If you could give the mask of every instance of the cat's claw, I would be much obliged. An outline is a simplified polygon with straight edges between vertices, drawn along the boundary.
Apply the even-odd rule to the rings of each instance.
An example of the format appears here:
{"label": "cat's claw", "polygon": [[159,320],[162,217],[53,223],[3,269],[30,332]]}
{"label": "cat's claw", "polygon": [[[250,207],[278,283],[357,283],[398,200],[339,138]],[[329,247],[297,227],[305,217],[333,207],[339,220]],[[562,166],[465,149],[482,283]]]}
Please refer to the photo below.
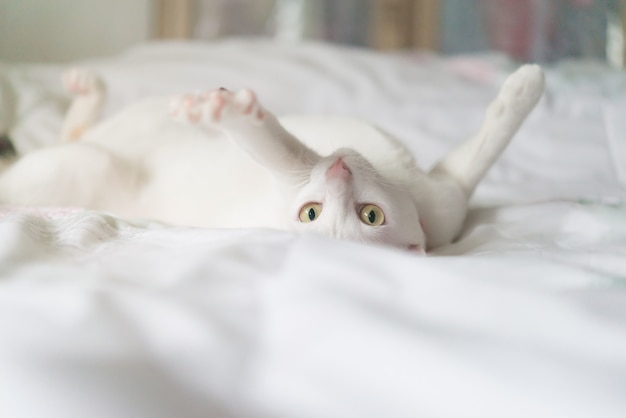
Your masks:
{"label": "cat's claw", "polygon": [[62,82],[65,89],[72,94],[81,95],[86,95],[103,92],[103,83],[99,76],[95,72],[81,68],[73,68],[63,73]]}
{"label": "cat's claw", "polygon": [[238,120],[247,119],[251,121],[261,122],[265,118],[265,114],[258,101],[254,92],[249,89],[245,89],[234,92],[221,88],[198,95],[184,95],[173,99],[170,105],[170,113],[175,119],[192,123],[207,122],[218,124],[234,120]]}

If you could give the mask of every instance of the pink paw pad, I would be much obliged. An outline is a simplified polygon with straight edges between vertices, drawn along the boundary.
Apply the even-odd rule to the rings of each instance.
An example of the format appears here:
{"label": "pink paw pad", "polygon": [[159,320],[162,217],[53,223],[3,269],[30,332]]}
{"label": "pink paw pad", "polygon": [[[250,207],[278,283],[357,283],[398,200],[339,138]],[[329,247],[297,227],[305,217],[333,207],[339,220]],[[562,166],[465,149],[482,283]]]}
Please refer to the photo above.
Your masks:
{"label": "pink paw pad", "polygon": [[254,119],[261,120],[265,119],[265,114],[262,109],[257,99],[255,92],[249,89],[243,89],[238,92],[234,95],[233,100],[235,110],[241,114],[246,115],[251,115]]}
{"label": "pink paw pad", "polygon": [[170,103],[169,113],[174,119],[181,120],[185,120],[194,123],[196,123],[200,121],[201,114],[198,105],[198,97],[190,94],[174,97]]}
{"label": "pink paw pad", "polygon": [[101,91],[102,85],[100,78],[93,72],[85,69],[75,68],[65,72],[62,77],[62,82],[65,89],[72,94],[85,95]]}
{"label": "pink paw pad", "polygon": [[211,90],[198,95],[187,95],[174,99],[171,104],[170,113],[174,118],[187,121],[192,123],[196,123],[202,120],[215,123],[231,120],[251,117],[255,120],[260,121],[264,119],[266,115],[260,106],[253,91],[246,89],[234,93],[223,88],[215,90]]}

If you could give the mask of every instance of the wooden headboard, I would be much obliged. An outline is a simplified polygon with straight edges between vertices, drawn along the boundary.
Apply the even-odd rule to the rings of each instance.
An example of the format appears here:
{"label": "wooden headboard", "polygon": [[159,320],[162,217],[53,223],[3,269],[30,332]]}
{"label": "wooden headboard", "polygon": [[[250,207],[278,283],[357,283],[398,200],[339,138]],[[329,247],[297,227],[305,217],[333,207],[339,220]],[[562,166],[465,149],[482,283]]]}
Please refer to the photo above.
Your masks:
{"label": "wooden headboard", "polygon": [[439,0],[376,0],[374,4],[374,12],[372,18],[372,46],[379,49],[413,48],[434,50],[438,49],[439,18]]}
{"label": "wooden headboard", "polygon": [[156,14],[156,37],[164,39],[185,39],[190,38],[193,31],[193,0],[158,0]]}
{"label": "wooden headboard", "polygon": [[[439,20],[439,0],[375,0],[372,18],[370,23],[372,28],[371,46],[380,49],[416,48],[427,49],[436,49],[438,44]],[[157,26],[156,33],[158,38],[166,38],[183,39],[190,38],[193,32],[194,0],[159,0],[157,8]]]}

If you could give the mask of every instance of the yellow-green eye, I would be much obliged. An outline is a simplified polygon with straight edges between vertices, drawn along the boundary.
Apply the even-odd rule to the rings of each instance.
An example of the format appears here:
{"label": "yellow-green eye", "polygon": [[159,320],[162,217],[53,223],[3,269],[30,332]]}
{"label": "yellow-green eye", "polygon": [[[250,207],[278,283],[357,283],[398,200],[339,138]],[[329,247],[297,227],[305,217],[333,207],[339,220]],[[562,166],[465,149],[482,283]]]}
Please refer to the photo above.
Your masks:
{"label": "yellow-green eye", "polygon": [[300,211],[299,218],[301,222],[307,223],[315,221],[320,215],[322,210],[322,206],[318,203],[307,203]]}
{"label": "yellow-green eye", "polygon": [[363,223],[367,225],[374,226],[379,226],[383,224],[385,220],[384,212],[376,205],[369,204],[362,207],[360,211],[360,217]]}

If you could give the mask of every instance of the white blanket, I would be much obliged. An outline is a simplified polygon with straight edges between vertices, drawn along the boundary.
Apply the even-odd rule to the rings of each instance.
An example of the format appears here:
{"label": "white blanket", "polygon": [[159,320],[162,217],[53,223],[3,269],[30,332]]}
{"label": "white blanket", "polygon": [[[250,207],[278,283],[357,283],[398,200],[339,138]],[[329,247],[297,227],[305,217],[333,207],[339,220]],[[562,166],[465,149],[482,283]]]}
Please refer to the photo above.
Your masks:
{"label": "white blanket", "polygon": [[[0,417],[570,417],[626,417],[626,74],[597,65],[570,62],[547,70],[547,95],[478,190],[465,232],[458,242],[420,259],[402,251],[272,231],[175,228],[140,220],[122,220],[106,214],[69,208],[44,209],[0,207]],[[426,168],[448,148],[477,129],[484,109],[513,65],[502,58],[488,56],[447,59],[417,54],[382,54],[320,45],[280,45],[259,41],[231,41],[215,44],[154,44],[135,49],[122,56],[83,63],[101,72],[111,89],[106,115],[138,97],[223,86],[255,88],[268,108],[278,113],[348,114],[368,118],[406,141]],[[18,149],[23,152],[55,141],[67,100],[58,83],[62,67],[0,65],[0,127],[10,127]]]}

